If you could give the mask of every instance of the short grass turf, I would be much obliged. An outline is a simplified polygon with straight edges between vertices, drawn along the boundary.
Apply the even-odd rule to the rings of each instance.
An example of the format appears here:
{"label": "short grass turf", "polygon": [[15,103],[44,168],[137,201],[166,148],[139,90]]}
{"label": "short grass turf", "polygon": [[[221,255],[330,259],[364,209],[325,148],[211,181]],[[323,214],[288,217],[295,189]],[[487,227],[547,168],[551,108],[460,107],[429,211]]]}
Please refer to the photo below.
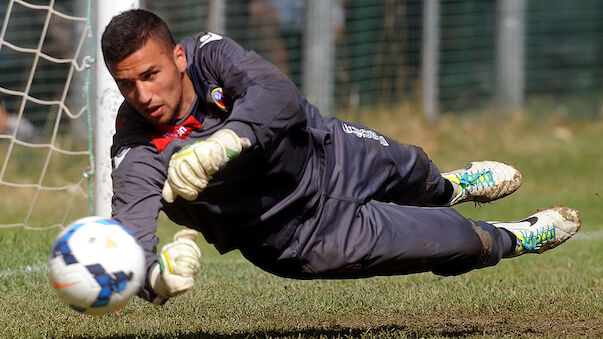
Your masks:
{"label": "short grass turf", "polygon": [[[466,116],[444,116],[438,124],[431,125],[411,113],[412,109],[403,107],[397,110],[377,114],[349,115],[342,118],[356,121],[394,137],[402,142],[422,145],[437,165],[444,171],[459,167],[472,160],[492,159],[510,162],[523,171],[524,185],[511,196],[494,203],[477,206],[465,204],[457,208],[464,216],[481,220],[517,220],[533,213],[536,209],[562,203],[578,209],[582,214],[583,226],[578,235],[557,249],[540,255],[529,255],[502,261],[499,265],[454,277],[442,277],[427,273],[413,275],[352,280],[327,280],[301,281],[275,277],[249,264],[237,251],[220,256],[209,244],[201,243],[203,254],[202,269],[193,290],[159,308],[136,298],[119,312],[104,316],[88,316],[77,313],[61,303],[49,283],[46,264],[52,241],[59,229],[37,231],[20,228],[0,229],[0,337],[12,338],[67,337],[137,338],[258,337],[358,337],[369,338],[392,337],[408,338],[431,337],[603,337],[603,177],[603,120],[573,121],[560,117],[532,120],[519,116],[511,118],[490,114],[477,114]],[[159,230],[162,241],[167,241],[178,228],[162,217]]]}

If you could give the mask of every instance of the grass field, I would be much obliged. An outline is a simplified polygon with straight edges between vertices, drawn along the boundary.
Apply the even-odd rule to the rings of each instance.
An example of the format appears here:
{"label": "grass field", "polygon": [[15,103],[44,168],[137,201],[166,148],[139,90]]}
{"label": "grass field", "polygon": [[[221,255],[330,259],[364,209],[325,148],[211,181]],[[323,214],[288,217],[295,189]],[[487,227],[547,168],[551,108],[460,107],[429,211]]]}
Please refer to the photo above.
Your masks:
{"label": "grass field", "polygon": [[[480,206],[465,204],[457,209],[466,216],[475,219],[517,220],[533,213],[536,209],[562,203],[581,210],[583,225],[579,234],[559,248],[541,255],[531,255],[502,261],[498,266],[455,277],[441,277],[428,273],[405,276],[339,281],[301,281],[278,278],[262,271],[244,260],[237,251],[220,257],[210,246],[203,244],[202,271],[193,290],[159,308],[136,298],[118,313],[100,317],[81,315],[69,309],[58,300],[48,281],[45,264],[52,240],[57,230],[38,231],[0,228],[0,337],[12,338],[31,337],[184,338],[207,337],[399,337],[406,338],[429,337],[603,337],[603,120],[570,121],[557,114],[546,119],[536,120],[487,114],[445,117],[436,125],[430,126],[409,112],[412,107],[401,107],[397,111],[358,118],[353,115],[343,118],[358,121],[394,137],[402,142],[422,145],[441,170],[449,170],[463,165],[470,160],[487,159],[503,160],[514,164],[523,172],[524,184],[519,191],[504,200]],[[162,219],[159,231],[168,240],[177,228]]]}

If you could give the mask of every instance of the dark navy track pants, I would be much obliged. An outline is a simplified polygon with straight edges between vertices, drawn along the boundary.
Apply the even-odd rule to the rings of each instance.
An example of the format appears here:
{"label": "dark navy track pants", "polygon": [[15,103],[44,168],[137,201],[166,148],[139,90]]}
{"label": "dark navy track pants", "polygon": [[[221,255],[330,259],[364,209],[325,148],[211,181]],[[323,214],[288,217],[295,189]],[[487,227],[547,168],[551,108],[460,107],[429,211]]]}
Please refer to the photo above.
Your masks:
{"label": "dark navy track pants", "polygon": [[439,170],[419,147],[399,143],[364,127],[330,118],[324,125],[311,130],[324,152],[325,170],[320,204],[315,214],[298,226],[291,240],[282,248],[251,246],[240,248],[243,255],[259,267],[281,276],[304,279],[323,278],[352,278],[413,273],[431,271],[437,274],[448,275],[460,274],[478,268],[494,265],[500,261],[504,251],[501,231],[486,222],[476,222],[464,217],[451,208],[436,206],[449,197],[443,197],[445,185]]}

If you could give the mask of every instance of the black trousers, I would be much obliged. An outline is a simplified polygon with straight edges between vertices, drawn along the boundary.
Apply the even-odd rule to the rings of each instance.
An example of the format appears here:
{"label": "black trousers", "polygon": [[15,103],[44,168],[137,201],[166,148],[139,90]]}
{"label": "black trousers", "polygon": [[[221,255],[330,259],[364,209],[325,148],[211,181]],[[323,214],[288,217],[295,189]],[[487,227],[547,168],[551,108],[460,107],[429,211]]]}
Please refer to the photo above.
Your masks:
{"label": "black trousers", "polygon": [[319,206],[313,215],[298,225],[290,241],[280,248],[257,245],[244,246],[241,251],[247,259],[267,271],[280,276],[305,279],[324,278],[356,278],[380,275],[395,275],[431,271],[437,274],[448,275],[460,274],[475,269],[497,264],[504,253],[500,230],[484,221],[475,222],[464,217],[451,208],[436,206],[449,198],[444,196],[445,182],[437,168],[419,147],[399,143],[366,128],[331,118],[312,132],[324,152],[325,169]]}

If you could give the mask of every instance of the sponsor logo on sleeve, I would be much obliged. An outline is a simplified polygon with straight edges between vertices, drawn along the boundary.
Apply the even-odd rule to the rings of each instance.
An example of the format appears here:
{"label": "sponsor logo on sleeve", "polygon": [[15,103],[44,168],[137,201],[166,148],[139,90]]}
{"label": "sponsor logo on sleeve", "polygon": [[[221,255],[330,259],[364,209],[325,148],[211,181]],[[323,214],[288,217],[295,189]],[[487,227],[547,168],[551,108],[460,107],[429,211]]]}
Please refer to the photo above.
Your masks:
{"label": "sponsor logo on sleeve", "polygon": [[386,147],[390,145],[389,144],[386,139],[382,136],[373,131],[368,129],[364,129],[349,125],[345,123],[342,123],[342,128],[345,133],[352,134],[360,138],[372,139],[378,141],[382,145]]}
{"label": "sponsor logo on sleeve", "polygon": [[128,147],[121,150],[113,159],[113,165],[114,169],[117,169],[124,159],[126,155],[130,150],[131,148]]}

